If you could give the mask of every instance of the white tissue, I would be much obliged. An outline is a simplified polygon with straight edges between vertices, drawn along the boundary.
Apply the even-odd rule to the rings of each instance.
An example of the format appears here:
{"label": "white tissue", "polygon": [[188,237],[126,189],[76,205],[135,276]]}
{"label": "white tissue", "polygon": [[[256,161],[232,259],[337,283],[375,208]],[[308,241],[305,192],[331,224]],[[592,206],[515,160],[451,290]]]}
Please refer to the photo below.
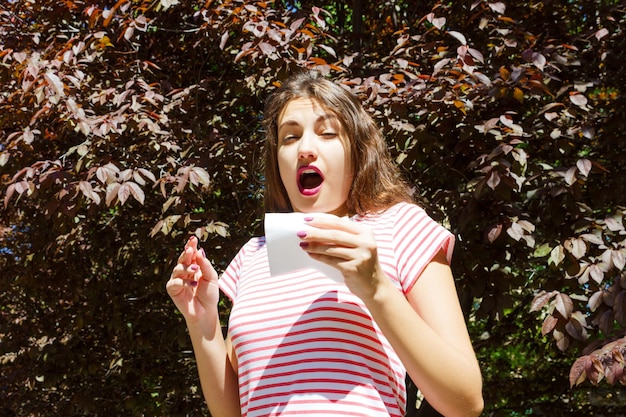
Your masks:
{"label": "white tissue", "polygon": [[313,228],[304,221],[304,217],[314,217],[325,216],[328,214],[296,212],[292,213],[265,213],[265,235],[271,276],[276,276],[312,267],[335,281],[343,283],[344,279],[338,269],[310,257],[299,245],[301,241],[297,235],[298,231],[307,231]]}

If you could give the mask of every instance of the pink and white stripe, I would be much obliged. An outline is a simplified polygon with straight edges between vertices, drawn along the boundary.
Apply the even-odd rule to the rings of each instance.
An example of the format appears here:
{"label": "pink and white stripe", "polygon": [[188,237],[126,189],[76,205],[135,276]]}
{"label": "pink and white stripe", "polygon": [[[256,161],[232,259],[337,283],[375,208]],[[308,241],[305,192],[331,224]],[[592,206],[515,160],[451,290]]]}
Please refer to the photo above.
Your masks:
{"label": "pink and white stripe", "polygon": [[[220,288],[233,302],[229,325],[229,331],[237,355],[240,398],[243,416],[282,416],[295,415],[313,417],[337,415],[364,416],[402,416],[406,407],[405,368],[359,298],[350,293],[347,288],[313,269],[306,269],[279,276],[270,276],[264,237],[251,239],[239,252],[220,279]],[[438,251],[443,249],[450,259],[454,242],[453,236],[416,205],[401,203],[379,214],[369,215],[355,219],[372,228],[377,242],[379,260],[386,274],[400,290],[407,294],[427,264]]]}

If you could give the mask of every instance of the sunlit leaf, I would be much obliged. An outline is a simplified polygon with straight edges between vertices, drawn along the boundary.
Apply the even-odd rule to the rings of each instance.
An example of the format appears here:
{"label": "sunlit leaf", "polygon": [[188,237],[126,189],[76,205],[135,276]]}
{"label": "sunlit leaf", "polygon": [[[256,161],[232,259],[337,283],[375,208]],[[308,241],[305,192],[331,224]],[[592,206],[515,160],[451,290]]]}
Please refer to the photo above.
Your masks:
{"label": "sunlit leaf", "polygon": [[588,101],[586,97],[582,94],[573,94],[569,96],[570,101],[574,104],[580,107],[585,108],[587,104]]}
{"label": "sunlit leaf", "polygon": [[554,300],[554,304],[555,308],[564,318],[569,319],[570,316],[573,310],[573,303],[571,298],[566,294],[562,293],[558,293]]}
{"label": "sunlit leaf", "polygon": [[229,33],[230,32],[226,31],[222,34],[219,46],[222,50],[224,49],[229,38]]}
{"label": "sunlit leaf", "polygon": [[595,234],[589,233],[585,234],[582,234],[580,237],[586,241],[590,243],[592,243],[596,245],[602,245],[603,243],[602,238],[599,236]]}
{"label": "sunlit leaf", "polygon": [[530,248],[534,248],[536,243],[535,240],[535,238],[531,235],[525,234],[527,235],[523,235],[522,238],[526,243],[526,245]]}
{"label": "sunlit leaf", "polygon": [[327,65],[327,61],[322,58],[316,57],[311,57],[310,60],[317,65]]}
{"label": "sunlit leaf", "polygon": [[500,14],[504,14],[506,9],[506,5],[504,3],[500,2],[489,2],[488,4],[491,9],[492,10],[497,13]]}
{"label": "sunlit leaf", "polygon": [[259,46],[259,48],[263,53],[265,55],[270,55],[272,54],[276,51],[276,47],[268,43],[264,42],[260,42],[258,46]]}
{"label": "sunlit leaf", "polygon": [[617,216],[612,216],[614,217],[607,217],[605,220],[606,225],[610,231],[616,232],[619,231],[624,230],[624,226],[621,218]]}
{"label": "sunlit leaf", "polygon": [[533,257],[543,257],[548,255],[552,249],[550,245],[546,243],[543,243],[535,248],[535,250],[533,253]]}
{"label": "sunlit leaf", "polygon": [[447,33],[454,37],[456,39],[463,45],[467,45],[467,41],[465,37],[462,33],[455,31],[447,31]]}
{"label": "sunlit leaf", "polygon": [[320,44],[319,47],[323,49],[327,52],[332,56],[336,58],[337,56],[335,50],[331,47],[326,45]]}
{"label": "sunlit leaf", "polygon": [[298,30],[302,25],[302,24],[306,19],[307,18],[303,17],[292,22],[290,26],[290,30],[294,32]]}
{"label": "sunlit leaf", "polygon": [[149,179],[154,183],[156,182],[156,178],[154,174],[150,171],[144,168],[139,168],[138,171],[143,176],[148,179]]}
{"label": "sunlit leaf", "polygon": [[564,241],[564,247],[577,259],[582,258],[586,253],[586,245],[583,239],[579,238],[574,238]]}
{"label": "sunlit leaf", "polygon": [[611,250],[611,260],[614,266],[619,270],[623,270],[625,265],[626,265],[626,260],[624,256],[624,254],[622,250]]}
{"label": "sunlit leaf", "polygon": [[106,197],[105,202],[107,206],[110,206],[118,197],[118,192],[122,184],[115,182],[108,184],[106,191]]}
{"label": "sunlit leaf", "polygon": [[585,339],[583,335],[583,329],[580,323],[576,320],[574,320],[570,318],[570,319],[565,325],[565,329],[568,335],[572,337],[573,339],[577,340],[582,341]]}
{"label": "sunlit leaf", "polygon": [[210,177],[208,173],[204,168],[198,167],[193,167],[189,172],[189,178],[190,182],[196,186],[200,184],[205,185],[209,185],[211,181],[210,182]]}
{"label": "sunlit leaf", "polygon": [[597,291],[589,298],[588,305],[591,311],[595,311],[603,302],[603,291]]}
{"label": "sunlit leaf", "polygon": [[558,320],[555,316],[548,315],[544,320],[543,324],[542,325],[541,334],[544,336],[552,331],[555,327],[558,322]]}
{"label": "sunlit leaf", "polygon": [[569,376],[570,388],[579,385],[586,380],[586,369],[590,360],[588,356],[582,356],[576,360],[570,369]]}
{"label": "sunlit leaf", "polygon": [[492,243],[498,238],[502,230],[502,224],[497,224],[490,228],[490,229],[487,235],[488,239],[489,242]]}
{"label": "sunlit leaf", "polygon": [[46,72],[45,77],[48,83],[48,84],[52,89],[54,93],[55,94],[59,96],[65,96],[64,88],[64,84],[63,83],[57,75],[52,72]]}
{"label": "sunlit leaf", "polygon": [[524,231],[529,232],[533,232],[535,229],[535,225],[532,223],[526,220],[519,220],[516,222]]}
{"label": "sunlit leaf", "polygon": [[608,35],[609,33],[608,29],[604,28],[597,30],[594,35],[597,40],[599,40]]}
{"label": "sunlit leaf", "polygon": [[571,167],[565,172],[564,176],[565,182],[570,186],[575,183],[577,179],[576,174],[576,167]]}
{"label": "sunlit leaf", "polygon": [[543,71],[545,66],[547,62],[545,56],[540,53],[533,53],[532,59],[532,63],[539,69]]}
{"label": "sunlit leaf", "polygon": [[92,186],[90,182],[86,181],[80,181],[79,186],[79,187],[84,196],[92,200],[95,204],[99,204],[101,200],[100,196],[94,191]]}
{"label": "sunlit leaf", "polygon": [[126,182],[125,183],[119,184],[119,186],[117,190],[117,197],[121,205],[122,204],[123,205],[130,196],[131,194],[131,189],[130,185]]}
{"label": "sunlit leaf", "polygon": [[228,225],[222,222],[213,222],[213,221],[208,225],[206,226],[206,230],[210,233],[215,233],[219,235],[220,236],[225,237],[229,236],[228,227]]}
{"label": "sunlit leaf", "polygon": [[467,49],[471,56],[481,63],[484,63],[484,57],[482,53],[478,50],[470,47]]}
{"label": "sunlit leaf", "polygon": [[537,295],[536,295],[531,304],[530,311],[535,312],[540,310],[558,293],[555,291],[548,292],[542,291]]}
{"label": "sunlit leaf", "polygon": [[583,176],[587,177],[592,167],[592,164],[590,160],[586,159],[579,159],[576,164],[577,167]]}
{"label": "sunlit leaf", "polygon": [[10,159],[10,156],[8,152],[3,152],[1,153],[0,154],[0,167],[5,166]]}
{"label": "sunlit leaf", "polygon": [[604,272],[602,268],[598,265],[594,264],[589,267],[590,273],[591,278],[596,282],[600,285],[604,279]]}
{"label": "sunlit leaf", "polygon": [[127,182],[123,184],[127,185],[130,189],[130,191],[133,196],[137,201],[143,205],[145,200],[145,194],[141,187],[136,183],[132,181],[127,181]]}
{"label": "sunlit leaf", "polygon": [[434,68],[433,75],[435,75],[445,66],[450,62],[450,59],[449,58],[445,58],[440,60],[435,64]]}
{"label": "sunlit leaf", "polygon": [[552,250],[550,254],[550,258],[548,260],[548,264],[553,264],[556,266],[560,265],[563,260],[565,257],[564,248],[560,245],[556,245]]}
{"label": "sunlit leaf", "polygon": [[7,208],[10,200],[15,191],[16,184],[10,184],[7,188],[5,192],[4,205],[5,208]]}
{"label": "sunlit leaf", "polygon": [[164,221],[163,220],[159,220],[152,229],[149,234],[150,237],[154,237],[157,233],[161,231],[163,226]]}
{"label": "sunlit leaf", "polygon": [[146,184],[146,182],[144,178],[140,175],[138,171],[134,171],[133,174],[133,179],[137,184],[142,185],[142,186]]}
{"label": "sunlit leaf", "polygon": [[433,13],[429,13],[426,17],[429,22],[433,24],[437,29],[441,30],[443,26],[444,26],[446,22],[446,18],[444,17],[438,17],[440,18],[435,17]]}
{"label": "sunlit leaf", "polygon": [[122,182],[128,181],[133,177],[134,171],[135,170],[130,169],[126,169],[118,173],[118,180]]}
{"label": "sunlit leaf", "polygon": [[497,170],[494,169],[490,171],[489,177],[487,180],[487,184],[493,191],[499,185],[501,181],[500,176]]}

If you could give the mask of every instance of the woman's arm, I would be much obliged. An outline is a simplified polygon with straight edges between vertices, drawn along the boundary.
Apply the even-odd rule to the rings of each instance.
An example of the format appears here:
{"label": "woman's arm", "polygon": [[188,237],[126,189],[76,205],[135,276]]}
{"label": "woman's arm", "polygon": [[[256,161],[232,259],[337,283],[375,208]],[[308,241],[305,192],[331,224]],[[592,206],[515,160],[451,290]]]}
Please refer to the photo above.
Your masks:
{"label": "woman's arm", "polygon": [[219,292],[217,274],[202,250],[198,250],[196,237],[192,237],[186,245],[166,286],[168,293],[185,319],[193,347],[203,393],[212,417],[241,417],[239,398],[237,375],[229,357],[230,353],[222,334],[218,311]]}
{"label": "woman's arm", "polygon": [[188,328],[194,351],[203,394],[212,417],[241,417],[237,376],[230,358],[230,353],[227,348],[230,344],[223,339],[219,319],[210,326],[188,326]]}
{"label": "woman's arm", "polygon": [[311,229],[304,234],[300,233],[303,248],[311,256],[340,270],[350,291],[362,299],[378,325],[404,364],[410,376],[432,406],[447,417],[475,417],[482,412],[483,406],[481,373],[471,344],[458,298],[451,271],[443,251],[439,252],[425,268],[406,297],[395,287],[382,270],[377,255],[377,245],[371,230],[355,222],[321,217],[310,220]]}
{"label": "woman's arm", "polygon": [[483,409],[482,386],[482,377],[468,333],[458,299],[454,281],[444,253],[440,252],[427,266],[406,298],[388,279],[380,280],[375,292],[363,299],[375,320],[401,359],[413,381],[433,407],[445,416],[479,416]]}

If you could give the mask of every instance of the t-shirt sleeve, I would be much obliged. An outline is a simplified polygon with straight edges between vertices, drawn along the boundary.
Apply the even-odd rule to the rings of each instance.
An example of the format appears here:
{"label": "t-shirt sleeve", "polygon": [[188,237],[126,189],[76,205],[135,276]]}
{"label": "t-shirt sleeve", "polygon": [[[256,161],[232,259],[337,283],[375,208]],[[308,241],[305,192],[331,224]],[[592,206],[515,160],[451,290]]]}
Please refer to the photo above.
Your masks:
{"label": "t-shirt sleeve", "polygon": [[425,268],[439,251],[443,250],[450,263],[454,246],[454,236],[446,229],[427,215],[423,209],[413,204],[404,204],[399,207],[394,224],[393,238],[398,275],[404,294],[408,293],[416,282]]}
{"label": "t-shirt sleeve", "polygon": [[220,290],[232,301],[236,298],[240,275],[247,255],[255,245],[257,238],[252,238],[243,246],[232,260],[221,276],[218,282]]}

